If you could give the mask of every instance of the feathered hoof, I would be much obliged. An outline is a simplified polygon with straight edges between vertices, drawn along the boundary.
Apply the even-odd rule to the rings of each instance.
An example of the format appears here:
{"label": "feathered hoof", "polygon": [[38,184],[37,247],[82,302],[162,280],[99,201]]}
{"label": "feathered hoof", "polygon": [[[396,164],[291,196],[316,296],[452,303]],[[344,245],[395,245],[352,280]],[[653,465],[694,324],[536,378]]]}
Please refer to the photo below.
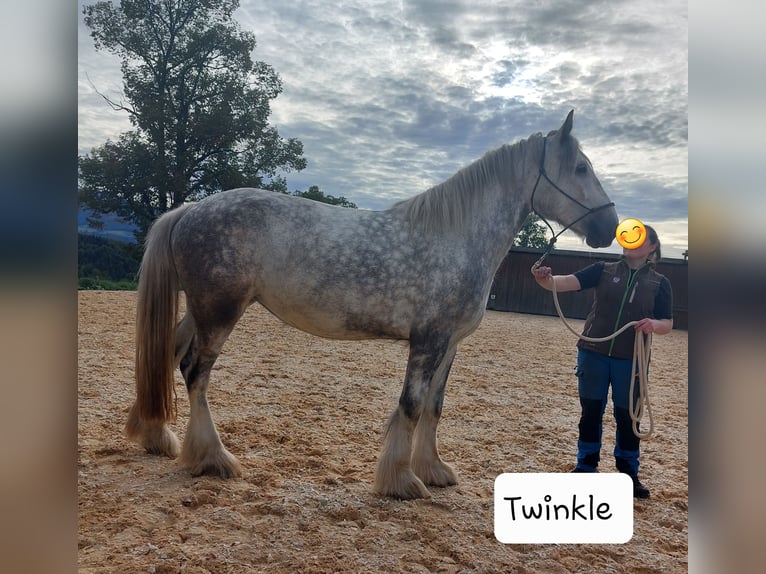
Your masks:
{"label": "feathered hoof", "polygon": [[189,457],[182,457],[182,466],[188,469],[192,476],[208,475],[209,476],[217,476],[226,479],[241,477],[243,472],[240,464],[236,458],[223,447],[219,450],[209,454],[203,458],[195,461],[189,461]]}
{"label": "feathered hoof", "polygon": [[458,483],[457,474],[451,466],[438,459],[428,464],[420,465],[413,461],[413,472],[421,479],[424,484],[432,486],[443,487],[455,485]]}
{"label": "feathered hoof", "polygon": [[378,495],[405,500],[420,499],[428,499],[432,497],[425,485],[411,470],[408,469],[387,480],[377,479],[373,489]]}
{"label": "feathered hoof", "polygon": [[172,458],[176,458],[179,454],[181,449],[179,440],[174,433],[165,426],[161,434],[154,436],[149,440],[141,441],[147,453],[155,455],[163,455]]}
{"label": "feathered hoof", "polygon": [[163,422],[142,420],[138,416],[135,408],[132,408],[125,426],[125,431],[128,438],[137,442],[150,454],[166,456],[170,458],[176,458],[179,454],[181,450],[180,442],[174,432]]}

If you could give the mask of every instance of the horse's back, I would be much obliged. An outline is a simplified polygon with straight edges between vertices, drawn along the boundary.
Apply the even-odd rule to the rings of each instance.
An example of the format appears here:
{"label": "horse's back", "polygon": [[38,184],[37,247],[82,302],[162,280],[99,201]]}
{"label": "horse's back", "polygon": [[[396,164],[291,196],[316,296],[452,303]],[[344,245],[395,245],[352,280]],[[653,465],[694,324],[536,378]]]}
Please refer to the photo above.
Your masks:
{"label": "horse's back", "polygon": [[370,262],[391,256],[386,244],[394,240],[393,236],[401,235],[402,226],[387,212],[374,212],[348,209],[298,197],[257,189],[243,188],[220,193],[202,200],[191,209],[177,225],[173,235],[173,250],[178,258],[210,273],[225,272],[229,279],[267,272],[273,274],[282,271],[318,272],[336,263],[350,266],[363,258]]}
{"label": "horse's back", "polygon": [[308,332],[330,338],[348,339],[379,338],[408,339],[414,330],[444,320],[452,320],[467,307],[482,305],[474,286],[466,285],[460,270],[467,258],[465,253],[449,251],[446,243],[413,236],[410,226],[398,210],[368,211],[343,208],[272,192],[250,189],[236,189],[207,198],[188,211],[173,233],[173,249],[177,267],[188,298],[246,299],[250,302],[257,301],[285,322]]}
{"label": "horse's back", "polygon": [[257,301],[285,322],[308,332],[331,338],[354,339],[373,337],[408,338],[410,310],[401,314],[408,317],[407,321],[394,319],[390,310],[398,291],[400,303],[412,298],[402,295],[402,284],[387,297],[381,296],[382,281],[394,287],[391,277],[385,279],[381,274],[385,268],[386,242],[396,226],[383,212],[361,212],[267,191],[251,189],[237,189],[206,198],[189,211],[173,232],[173,247],[177,268],[188,297],[200,299],[227,299],[246,298],[248,303]]}

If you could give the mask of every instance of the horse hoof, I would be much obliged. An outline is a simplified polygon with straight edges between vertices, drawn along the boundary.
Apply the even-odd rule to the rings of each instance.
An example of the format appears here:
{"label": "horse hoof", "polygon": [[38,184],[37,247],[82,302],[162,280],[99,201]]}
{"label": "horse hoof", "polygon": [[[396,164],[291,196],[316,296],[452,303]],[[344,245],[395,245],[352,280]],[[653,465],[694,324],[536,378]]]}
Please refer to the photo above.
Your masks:
{"label": "horse hoof", "polygon": [[164,425],[160,427],[147,427],[143,435],[137,438],[148,454],[155,455],[166,456],[169,458],[176,458],[179,454],[181,450],[180,442],[174,433]]}
{"label": "horse hoof", "polygon": [[421,479],[423,483],[430,486],[443,487],[452,486],[458,484],[457,474],[451,466],[438,460],[436,463],[423,467],[417,467],[413,462],[413,472]]}
{"label": "horse hoof", "polygon": [[222,467],[214,463],[204,463],[191,469],[190,470],[190,474],[195,477],[200,476],[210,476],[219,477],[225,479],[238,478],[242,476],[242,470],[228,467]]}
{"label": "horse hoof", "polygon": [[397,479],[387,484],[382,484],[376,483],[374,490],[379,495],[403,500],[424,499],[431,499],[431,494],[423,482],[409,470]]}
{"label": "horse hoof", "polygon": [[240,464],[236,458],[224,449],[221,453],[209,456],[202,460],[189,464],[185,464],[192,476],[200,476],[202,475],[215,476],[225,479],[238,478],[242,476],[242,469]]}

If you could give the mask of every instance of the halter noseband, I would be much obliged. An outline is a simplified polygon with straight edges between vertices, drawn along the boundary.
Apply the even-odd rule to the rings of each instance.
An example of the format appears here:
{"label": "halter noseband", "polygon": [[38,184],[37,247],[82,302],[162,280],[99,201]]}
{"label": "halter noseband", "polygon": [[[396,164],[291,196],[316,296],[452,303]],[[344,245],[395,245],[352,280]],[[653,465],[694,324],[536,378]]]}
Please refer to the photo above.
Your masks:
{"label": "halter noseband", "polygon": [[[614,202],[610,202],[594,208],[588,207],[559,187],[547,174],[545,168],[545,161],[547,145],[547,135],[543,140],[543,150],[541,158],[538,176],[532,192],[531,201],[532,210],[548,227],[551,230],[552,236],[548,246],[543,254],[533,267],[538,267],[549,253],[553,250],[553,247],[559,235],[560,235],[584,218],[600,210],[615,206]],[[540,212],[535,209],[534,202],[534,198],[541,178],[545,178],[552,187],[579,206],[587,211],[556,234],[548,221]]]}

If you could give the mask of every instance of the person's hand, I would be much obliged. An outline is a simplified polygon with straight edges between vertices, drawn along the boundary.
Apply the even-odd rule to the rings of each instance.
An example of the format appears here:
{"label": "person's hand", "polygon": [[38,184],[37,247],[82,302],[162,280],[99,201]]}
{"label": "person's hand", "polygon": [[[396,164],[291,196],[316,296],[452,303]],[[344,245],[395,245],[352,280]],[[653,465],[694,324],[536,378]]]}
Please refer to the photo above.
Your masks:
{"label": "person's hand", "polygon": [[656,331],[656,327],[655,320],[648,318],[644,318],[639,321],[635,326],[635,330],[641,333],[648,334],[652,333]]}
{"label": "person's hand", "polygon": [[543,285],[549,282],[552,275],[552,271],[550,267],[545,267],[541,266],[541,267],[532,268],[531,272],[539,284]]}

